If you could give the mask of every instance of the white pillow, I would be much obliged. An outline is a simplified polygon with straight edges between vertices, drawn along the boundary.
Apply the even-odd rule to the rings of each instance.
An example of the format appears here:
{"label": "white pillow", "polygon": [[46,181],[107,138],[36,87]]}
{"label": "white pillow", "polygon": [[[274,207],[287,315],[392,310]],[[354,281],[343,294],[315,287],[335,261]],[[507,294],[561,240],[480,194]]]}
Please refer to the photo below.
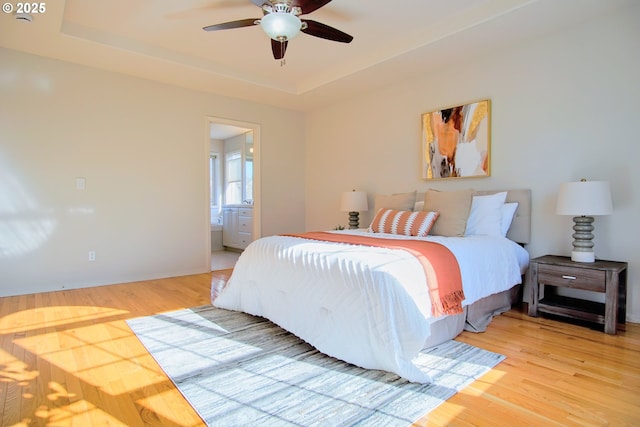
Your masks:
{"label": "white pillow", "polygon": [[413,211],[422,211],[424,207],[424,200],[420,200],[422,201],[416,201],[413,208]]}
{"label": "white pillow", "polygon": [[502,208],[505,203],[507,192],[500,192],[491,195],[481,196],[474,196],[472,199],[471,207],[464,235],[467,236],[477,235],[502,236]]}
{"label": "white pillow", "polygon": [[516,211],[518,206],[518,202],[512,202],[510,203],[505,203],[502,208],[501,233],[505,238],[511,225]]}

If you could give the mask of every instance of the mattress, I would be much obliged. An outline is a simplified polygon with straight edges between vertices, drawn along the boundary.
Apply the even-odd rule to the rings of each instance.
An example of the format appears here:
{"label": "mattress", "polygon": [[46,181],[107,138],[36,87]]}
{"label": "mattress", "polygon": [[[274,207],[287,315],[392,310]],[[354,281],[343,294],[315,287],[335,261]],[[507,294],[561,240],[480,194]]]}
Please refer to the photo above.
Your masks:
{"label": "mattress", "polygon": [[[324,353],[364,368],[387,370],[414,382],[430,382],[429,378],[413,364],[412,360],[424,346],[439,339],[436,324],[444,319],[432,316],[424,270],[416,258],[404,250],[314,241],[288,236],[269,236],[255,241],[242,253],[225,288],[212,288],[212,303],[217,307],[245,312],[267,318],[303,339]],[[450,249],[459,263],[465,296],[464,307],[485,297],[508,290],[520,282],[528,261],[528,253],[519,245],[504,237],[441,237],[429,236],[421,239],[438,242]],[[406,237],[375,233],[375,237],[397,239]],[[340,232],[373,235],[359,230],[345,230]]]}

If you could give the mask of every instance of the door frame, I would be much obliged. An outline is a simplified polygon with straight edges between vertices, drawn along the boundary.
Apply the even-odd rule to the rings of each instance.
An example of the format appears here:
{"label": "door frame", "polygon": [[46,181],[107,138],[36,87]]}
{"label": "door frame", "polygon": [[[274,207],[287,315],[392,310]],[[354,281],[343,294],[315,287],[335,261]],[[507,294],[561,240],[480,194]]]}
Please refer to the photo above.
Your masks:
{"label": "door frame", "polygon": [[207,177],[207,183],[206,187],[207,193],[205,199],[207,215],[206,216],[207,222],[206,226],[208,231],[207,233],[208,249],[207,257],[210,265],[211,253],[211,191],[209,183],[209,176],[208,172],[209,168],[210,144],[210,130],[211,124],[221,124],[251,129],[253,132],[253,232],[254,240],[261,237],[261,169],[260,152],[261,154],[260,143],[261,137],[259,124],[212,116],[207,116],[205,120],[205,153],[204,158],[206,163]]}

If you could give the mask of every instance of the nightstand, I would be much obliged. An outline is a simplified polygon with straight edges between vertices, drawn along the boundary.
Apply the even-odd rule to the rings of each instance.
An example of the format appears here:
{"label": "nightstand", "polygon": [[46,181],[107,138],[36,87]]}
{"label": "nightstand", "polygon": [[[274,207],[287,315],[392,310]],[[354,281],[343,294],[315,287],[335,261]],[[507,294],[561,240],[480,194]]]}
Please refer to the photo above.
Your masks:
{"label": "nightstand", "polygon": [[[531,290],[528,314],[535,317],[540,313],[546,313],[596,323],[603,324],[605,333],[610,334],[615,334],[617,329],[624,329],[626,313],[626,284],[627,262],[621,262],[598,260],[592,263],[584,263],[574,262],[568,257],[549,255],[531,259],[527,273],[527,281]],[[557,295],[557,289],[561,287],[586,290],[605,294],[605,304],[571,297]],[[543,299],[539,298],[544,295]]]}

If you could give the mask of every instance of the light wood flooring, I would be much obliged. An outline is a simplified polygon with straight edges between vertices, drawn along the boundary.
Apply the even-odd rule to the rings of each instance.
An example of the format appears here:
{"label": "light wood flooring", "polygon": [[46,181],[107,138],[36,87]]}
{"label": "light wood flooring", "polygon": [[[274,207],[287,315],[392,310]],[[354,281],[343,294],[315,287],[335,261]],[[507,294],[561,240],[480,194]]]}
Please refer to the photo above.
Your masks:
{"label": "light wood flooring", "polygon": [[[0,426],[42,425],[71,426],[123,425],[202,426],[202,421],[159,368],[125,323],[125,319],[208,304],[211,281],[225,281],[232,270],[224,270],[200,275],[74,290],[0,298]],[[627,330],[612,337],[595,330],[542,318],[531,318],[518,308],[494,319],[487,332],[479,334],[464,332],[457,339],[507,356],[506,360],[480,379],[457,394],[420,421],[420,425],[441,426],[640,426],[640,325],[627,325]]]}
{"label": "light wood flooring", "polygon": [[211,261],[211,270],[232,269],[237,261],[241,253],[225,250],[212,252]]}

